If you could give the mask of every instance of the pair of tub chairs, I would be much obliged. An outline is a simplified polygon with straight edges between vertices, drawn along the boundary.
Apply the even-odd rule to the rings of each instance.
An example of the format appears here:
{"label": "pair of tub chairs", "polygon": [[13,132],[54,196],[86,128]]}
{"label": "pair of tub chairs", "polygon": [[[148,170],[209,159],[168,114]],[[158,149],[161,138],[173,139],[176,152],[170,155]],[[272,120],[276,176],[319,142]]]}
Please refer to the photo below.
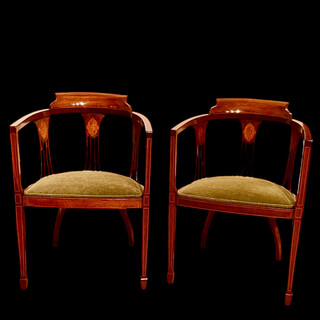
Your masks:
{"label": "pair of tub chairs", "polygon": [[[58,209],[53,235],[53,245],[57,247],[60,227],[66,209],[71,208],[119,209],[127,231],[130,246],[134,245],[133,229],[127,213],[127,209],[142,208],[142,239],[141,270],[140,285],[143,290],[147,285],[147,261],[149,222],[152,127],[147,117],[132,110],[125,95],[83,92],[56,93],[56,100],[51,103],[49,108],[33,112],[13,123],[10,127],[16,220],[20,267],[20,287],[25,290],[28,285],[26,251],[25,207],[46,207]],[[170,147],[169,200],[168,229],[168,263],[167,282],[171,284],[174,280],[174,260],[177,206],[197,208],[208,211],[201,238],[201,247],[205,247],[208,231],[215,212],[225,212],[265,217],[268,219],[274,239],[276,259],[280,261],[282,252],[280,235],[276,219],[292,219],[293,225],[287,287],[285,295],[285,304],[290,305],[292,298],[292,287],[300,230],[304,207],[312,141],[310,130],[305,124],[292,118],[287,102],[253,99],[217,99],[217,104],[210,109],[209,113],[196,116],[182,122],[171,129]],[[206,139],[206,130],[208,123],[220,119],[239,119],[242,131],[242,141],[243,167],[248,169],[240,175],[206,177],[205,151]],[[68,113],[79,114],[83,117],[86,131],[86,161],[85,170],[58,173],[54,174],[52,167],[49,142],[49,118]],[[250,170],[257,133],[260,123],[272,121],[289,126],[291,134],[287,162],[282,185],[263,179],[253,177]],[[99,139],[100,125],[107,114],[129,117],[132,121],[132,151],[130,174],[127,176],[110,172],[100,171],[99,158]],[[22,186],[19,147],[19,131],[32,121],[36,125],[40,146],[41,178],[25,188]],[[193,127],[195,135],[196,161],[194,181],[178,189],[176,185],[177,175],[177,147],[178,135],[189,127]],[[138,182],[139,141],[142,128],[145,132],[144,184]],[[298,146],[302,141],[302,155],[297,193],[291,192],[293,170]]]}

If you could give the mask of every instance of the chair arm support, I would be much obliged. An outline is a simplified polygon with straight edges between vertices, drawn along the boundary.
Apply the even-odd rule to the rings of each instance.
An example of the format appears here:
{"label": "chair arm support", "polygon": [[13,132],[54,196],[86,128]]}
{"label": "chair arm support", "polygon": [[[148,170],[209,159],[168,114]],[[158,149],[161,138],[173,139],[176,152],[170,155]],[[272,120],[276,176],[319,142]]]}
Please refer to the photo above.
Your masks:
{"label": "chair arm support", "polygon": [[21,179],[21,172],[19,143],[19,139],[18,132],[16,131],[11,131],[10,133],[11,153],[12,160],[13,180],[14,190],[15,194],[24,192],[23,191]]}
{"label": "chair arm support", "polygon": [[303,154],[301,162],[300,173],[298,187],[297,198],[296,207],[302,208],[304,207],[306,192],[307,182],[309,170],[309,166],[311,153],[311,146],[307,146],[305,145],[303,149]]}
{"label": "chair arm support", "polygon": [[177,163],[177,135],[175,134],[171,134],[170,141],[170,155],[169,174],[169,193],[170,193],[169,197],[172,201],[176,201],[172,198],[174,198],[177,190],[176,187],[176,183]]}
{"label": "chair arm support", "polygon": [[[143,125],[146,135],[146,143],[145,164],[145,172],[144,193],[144,197],[149,199],[150,191],[151,168],[152,143],[152,137],[153,131],[152,126],[148,118],[142,114],[137,112],[132,112],[133,120],[137,121]],[[148,201],[150,200],[146,200],[144,201]]]}
{"label": "chair arm support", "polygon": [[[298,184],[297,199],[296,207],[303,209],[305,201],[307,183],[311,156],[312,144],[313,142],[311,133],[307,125],[297,120],[292,121],[297,124],[300,128],[302,134],[303,144],[302,158],[301,160],[299,180]],[[296,218],[301,218],[302,215],[303,210],[298,210],[297,212],[300,216]]]}
{"label": "chair arm support", "polygon": [[144,194],[148,196],[150,192],[151,155],[152,145],[152,137],[153,131],[152,126],[150,122],[146,116],[137,112],[132,112],[132,119],[135,123],[133,133],[133,146],[132,159],[130,171],[130,177],[138,181],[138,166],[139,150],[140,130],[143,126],[146,134],[146,145],[145,143],[146,148],[145,161],[145,175],[144,190],[145,190]]}
{"label": "chair arm support", "polygon": [[150,192],[150,188],[151,172],[151,168],[152,142],[152,137],[150,132],[148,136],[147,134],[146,142],[145,169],[145,174],[144,193],[144,197],[149,198]]}

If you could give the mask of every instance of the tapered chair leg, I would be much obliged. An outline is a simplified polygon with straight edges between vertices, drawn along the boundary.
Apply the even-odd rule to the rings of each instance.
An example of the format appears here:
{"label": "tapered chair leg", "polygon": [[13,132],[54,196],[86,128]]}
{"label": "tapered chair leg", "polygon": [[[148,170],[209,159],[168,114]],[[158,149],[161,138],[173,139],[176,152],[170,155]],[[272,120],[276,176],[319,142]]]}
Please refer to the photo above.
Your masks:
{"label": "tapered chair leg", "polygon": [[204,249],[206,246],[207,237],[210,226],[214,215],[214,211],[209,211],[203,228],[202,234],[200,247]]}
{"label": "tapered chair leg", "polygon": [[27,289],[28,285],[27,269],[26,248],[26,238],[25,217],[25,212],[23,206],[16,206],[16,227],[17,231],[18,247],[19,252],[20,270],[20,288],[24,290]]}
{"label": "tapered chair leg", "polygon": [[125,224],[126,230],[127,230],[129,246],[132,247],[134,246],[134,235],[132,225],[128,216],[127,211],[126,209],[121,209],[120,212],[120,214]]}
{"label": "tapered chair leg", "polygon": [[288,279],[287,288],[285,295],[285,305],[289,306],[291,303],[293,295],[292,289],[294,272],[297,253],[299,238],[301,226],[301,220],[294,220],[293,225],[291,247],[289,265]]}
{"label": "tapered chair leg", "polygon": [[141,289],[145,290],[147,286],[147,280],[148,282],[147,273],[147,263],[148,247],[149,227],[149,207],[145,207],[143,208],[142,219],[142,252],[141,256],[142,268],[141,272],[140,283]]}
{"label": "tapered chair leg", "polygon": [[275,257],[277,261],[280,261],[282,257],[282,250],[280,233],[278,228],[277,223],[275,218],[268,218],[269,224],[273,235],[275,247]]}
{"label": "tapered chair leg", "polygon": [[53,247],[57,247],[58,245],[60,229],[63,217],[64,217],[65,211],[67,209],[61,208],[59,208],[58,211],[55,224],[53,235]]}
{"label": "tapered chair leg", "polygon": [[176,221],[176,217],[177,209],[175,204],[169,204],[168,223],[168,266],[167,279],[167,283],[172,284],[174,281],[175,274],[174,271],[174,265],[175,245]]}

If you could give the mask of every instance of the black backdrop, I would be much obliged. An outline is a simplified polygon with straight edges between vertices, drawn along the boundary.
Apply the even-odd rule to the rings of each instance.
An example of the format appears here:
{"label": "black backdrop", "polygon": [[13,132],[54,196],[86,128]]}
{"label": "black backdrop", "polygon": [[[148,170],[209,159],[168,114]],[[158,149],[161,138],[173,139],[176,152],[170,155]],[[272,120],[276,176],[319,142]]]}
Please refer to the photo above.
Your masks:
{"label": "black backdrop", "polygon": [[[287,15],[286,10],[255,17],[250,14],[239,17],[235,9],[232,17],[224,11],[224,18],[217,19],[215,12],[195,11],[190,7],[188,11],[149,9],[148,14],[136,16],[130,13],[105,16],[96,9],[88,12],[82,8],[80,17],[73,9],[54,10],[55,15],[44,14],[36,19],[13,15],[12,24],[19,21],[19,28],[5,36],[3,66],[2,119],[3,189],[1,229],[1,244],[3,275],[1,290],[8,300],[12,311],[31,310],[46,316],[56,312],[109,316],[111,311],[144,316],[195,315],[202,318],[224,313],[242,315],[280,312],[289,315],[316,310],[319,283],[317,254],[318,248],[316,199],[318,171],[317,80],[319,70],[313,30],[316,26],[311,18],[302,28],[295,16]],[[147,291],[142,292],[139,287],[140,265],[140,212],[136,211],[130,213],[135,230],[136,248],[128,248],[124,226],[116,212],[91,212],[72,210],[63,222],[59,249],[52,249],[51,241],[56,210],[27,209],[28,272],[31,287],[25,292],[21,292],[18,283],[19,271],[15,229],[9,134],[9,124],[25,114],[48,106],[54,99],[54,92],[87,91],[126,94],[134,110],[144,114],[150,119],[154,130],[153,140],[150,235],[148,273],[149,279]],[[196,210],[182,209],[178,211],[176,254],[176,282],[171,286],[166,283],[167,254],[167,213],[170,127],[191,116],[208,112],[217,97],[245,97],[289,101],[293,116],[309,125],[315,141],[312,157],[306,207],[295,273],[293,303],[289,309],[283,306],[290,246],[291,226],[290,221],[280,221],[279,226],[283,241],[283,261],[279,263],[274,261],[272,237],[266,220],[250,217],[221,214],[216,216],[208,237],[208,248],[204,251],[199,248],[201,230],[205,217],[204,213]],[[67,132],[59,135],[63,156],[69,164],[82,165],[83,159],[75,155],[76,146],[65,139],[77,138]],[[26,180],[38,177],[37,167],[31,157],[37,150],[37,138],[23,149]],[[263,166],[270,168],[269,159],[261,159]],[[226,132],[224,137],[219,137],[221,144],[230,138]],[[181,159],[187,169],[191,168],[186,159]],[[63,166],[63,157],[57,159],[58,166]],[[35,138],[33,130],[27,133]]]}

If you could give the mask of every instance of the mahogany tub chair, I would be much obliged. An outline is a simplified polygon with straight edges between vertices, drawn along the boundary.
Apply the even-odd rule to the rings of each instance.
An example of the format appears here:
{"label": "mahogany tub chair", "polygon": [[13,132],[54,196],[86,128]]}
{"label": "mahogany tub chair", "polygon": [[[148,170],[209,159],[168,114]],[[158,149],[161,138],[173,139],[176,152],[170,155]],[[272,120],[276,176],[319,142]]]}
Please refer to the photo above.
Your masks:
{"label": "mahogany tub chair", "polygon": [[[276,259],[281,260],[281,241],[276,219],[292,219],[293,223],[287,287],[285,294],[285,305],[290,305],[293,296],[292,287],[300,230],[305,201],[307,180],[312,143],[312,138],[309,128],[301,122],[293,119],[291,114],[288,110],[289,103],[285,102],[254,99],[223,98],[217,100],[217,104],[211,108],[209,114],[198,115],[182,122],[171,129],[170,154],[169,200],[168,227],[168,265],[167,282],[172,285],[175,276],[174,267],[174,260],[176,225],[177,206],[209,210],[202,232],[201,247],[205,248],[208,231],[215,212],[224,212],[264,217],[268,218],[275,242]],[[233,175],[206,177],[205,150],[207,125],[217,119],[239,119],[234,121],[240,121],[239,127],[242,131],[242,151],[243,166],[239,174]],[[254,146],[259,125],[263,122],[275,122],[284,124],[289,130],[288,158],[284,162],[283,182],[279,184],[268,180],[253,177],[248,169],[252,163]],[[194,181],[177,189],[177,145],[178,135],[189,127],[193,127],[195,133],[196,155],[196,172]],[[293,171],[298,145],[302,140],[302,156],[297,191],[295,195],[291,190]]]}
{"label": "mahogany tub chair", "polygon": [[[142,268],[140,280],[141,289],[145,289],[147,285],[147,261],[149,222],[150,183],[152,135],[152,127],[149,121],[144,115],[132,111],[131,107],[127,102],[127,96],[114,94],[81,92],[70,92],[66,93],[56,93],[56,100],[51,103],[49,108],[33,112],[14,122],[10,127],[10,136],[12,153],[13,175],[15,199],[16,222],[20,267],[20,289],[26,289],[28,285],[26,249],[25,207],[58,208],[53,238],[53,246],[57,246],[61,222],[67,208],[96,209],[119,209],[127,231],[130,246],[134,246],[134,240],[132,226],[127,213],[127,209],[136,208],[142,208]],[[64,172],[54,174],[52,168],[49,140],[49,124],[51,117],[63,114],[80,114],[84,119],[86,138],[86,161],[85,170]],[[111,172],[100,171],[99,156],[99,143],[100,125],[104,117],[110,115],[114,115],[131,118],[132,122],[132,152],[130,174],[127,176]],[[41,175],[39,180],[23,189],[21,179],[21,172],[19,148],[19,131],[29,123],[36,124],[40,145]],[[139,141],[142,127],[146,132],[144,185],[139,184],[138,176]]]}

